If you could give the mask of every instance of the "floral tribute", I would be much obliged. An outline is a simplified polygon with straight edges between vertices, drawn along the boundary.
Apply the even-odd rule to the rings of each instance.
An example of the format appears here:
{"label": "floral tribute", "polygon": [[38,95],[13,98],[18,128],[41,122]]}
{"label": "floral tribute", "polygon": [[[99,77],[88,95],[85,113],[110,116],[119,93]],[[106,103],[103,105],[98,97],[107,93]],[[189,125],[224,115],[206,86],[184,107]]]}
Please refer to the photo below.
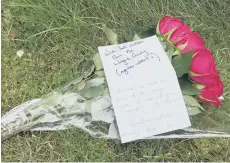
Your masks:
{"label": "floral tribute", "polygon": [[224,86],[221,80],[219,72],[217,69],[213,55],[210,49],[207,48],[203,39],[198,32],[194,32],[190,27],[181,20],[175,17],[169,16],[164,16],[159,22],[157,26],[156,33],[159,38],[166,48],[171,46],[171,53],[167,53],[172,61],[172,65],[181,64],[178,62],[185,62],[183,63],[190,62],[188,72],[186,69],[186,65],[182,65],[177,68],[177,66],[174,67],[178,75],[179,80],[186,74],[193,87],[199,90],[199,94],[196,95],[192,93],[190,94],[194,95],[199,102],[208,103],[214,106],[219,107],[223,105],[222,100],[223,88]]}

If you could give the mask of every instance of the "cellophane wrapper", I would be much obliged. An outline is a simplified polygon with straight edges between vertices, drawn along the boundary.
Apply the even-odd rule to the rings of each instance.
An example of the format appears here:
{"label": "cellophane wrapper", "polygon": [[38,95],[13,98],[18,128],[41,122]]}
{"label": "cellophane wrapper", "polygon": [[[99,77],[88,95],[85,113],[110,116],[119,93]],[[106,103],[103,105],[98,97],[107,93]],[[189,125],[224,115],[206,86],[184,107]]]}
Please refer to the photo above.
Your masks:
{"label": "cellophane wrapper", "polygon": [[[93,59],[83,63],[81,76],[77,79],[62,87],[46,95],[41,98],[28,101],[12,109],[2,117],[1,124],[1,131],[2,141],[22,131],[55,131],[68,129],[72,127],[76,127],[86,132],[95,138],[112,139],[120,139],[115,117],[112,103],[104,72],[99,64]],[[212,137],[230,137],[230,110],[224,109],[207,108],[201,113],[194,116],[190,116],[192,126],[188,128],[149,137],[144,139],[174,138],[189,138]]]}

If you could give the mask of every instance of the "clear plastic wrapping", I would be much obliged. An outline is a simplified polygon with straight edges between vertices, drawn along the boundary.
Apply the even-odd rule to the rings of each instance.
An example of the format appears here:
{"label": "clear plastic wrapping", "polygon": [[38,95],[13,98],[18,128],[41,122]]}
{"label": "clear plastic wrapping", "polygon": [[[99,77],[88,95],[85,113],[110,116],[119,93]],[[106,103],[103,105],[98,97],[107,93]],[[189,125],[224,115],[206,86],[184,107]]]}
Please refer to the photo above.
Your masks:
{"label": "clear plastic wrapping", "polygon": [[[82,76],[63,87],[56,90],[45,96],[40,99],[36,99],[29,101],[14,108],[2,117],[1,125],[1,129],[2,140],[9,138],[11,136],[20,132],[29,130],[34,131],[50,131],[63,130],[72,127],[76,127],[81,129],[88,133],[92,136],[96,138],[115,139],[119,139],[119,135],[116,123],[116,119],[114,114],[111,100],[104,73],[102,67],[95,57],[91,60],[84,63]],[[190,117],[192,125],[192,127],[150,137],[145,139],[170,138],[187,138],[210,137],[230,137],[230,110],[216,109],[212,109],[211,111],[205,110],[200,113]]]}

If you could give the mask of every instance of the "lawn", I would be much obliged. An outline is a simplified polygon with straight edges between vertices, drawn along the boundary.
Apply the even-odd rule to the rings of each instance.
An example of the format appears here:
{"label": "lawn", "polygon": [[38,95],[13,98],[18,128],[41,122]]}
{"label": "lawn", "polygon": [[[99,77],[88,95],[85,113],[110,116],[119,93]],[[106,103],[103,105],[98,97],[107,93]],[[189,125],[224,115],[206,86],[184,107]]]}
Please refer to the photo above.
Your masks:
{"label": "lawn", "polygon": [[[230,108],[230,32],[230,0],[210,0],[206,1],[192,0],[115,0],[108,1],[104,0],[42,0],[38,1],[34,0],[4,0],[2,4],[2,106],[1,114],[3,114],[15,106],[31,99],[37,98],[77,78],[79,69],[78,64],[84,59],[88,59],[96,53],[98,45],[104,45],[108,43],[104,34],[100,28],[102,23],[106,24],[117,32],[121,40],[126,31],[131,31],[137,28],[145,29],[155,26],[160,18],[165,15],[172,15],[181,18],[195,30],[200,32],[201,36],[205,38],[206,44],[212,51],[216,57],[217,66],[221,73],[221,77],[225,85],[225,105],[222,110]],[[27,132],[18,134],[2,142],[2,161],[106,161],[224,161],[230,161],[230,139],[208,138],[210,139],[184,139],[152,140],[130,143],[122,145],[119,141],[95,139],[78,129],[73,128],[68,130],[59,132]],[[17,50],[23,50],[25,53],[21,58],[16,55]],[[12,33],[16,34],[16,40],[9,39]],[[211,108],[213,111],[217,108]]]}

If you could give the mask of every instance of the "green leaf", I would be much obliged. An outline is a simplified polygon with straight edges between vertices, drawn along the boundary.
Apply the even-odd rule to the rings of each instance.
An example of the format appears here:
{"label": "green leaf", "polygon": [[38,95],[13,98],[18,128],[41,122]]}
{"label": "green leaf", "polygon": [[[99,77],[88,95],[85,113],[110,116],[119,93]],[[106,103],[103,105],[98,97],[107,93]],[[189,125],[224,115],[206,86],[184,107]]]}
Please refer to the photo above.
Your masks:
{"label": "green leaf", "polygon": [[95,74],[100,77],[105,77],[105,72],[102,70],[98,71],[95,71]]}
{"label": "green leaf", "polygon": [[96,98],[103,95],[105,89],[105,85],[98,85],[100,86],[93,87],[87,88],[89,89],[84,89],[82,92],[82,96],[89,99],[94,98]]}
{"label": "green leaf", "polygon": [[81,82],[77,84],[78,85],[74,87],[76,88],[73,88],[70,92],[78,93],[82,91],[86,86],[86,83],[83,79]]}
{"label": "green leaf", "polygon": [[75,90],[77,90],[78,85],[82,82],[83,78],[83,76],[79,76],[76,80],[73,81],[69,84],[61,88],[60,87],[60,92],[61,94],[65,94],[65,93],[69,92],[69,93]]}
{"label": "green leaf", "polygon": [[99,53],[97,53],[93,56],[93,60],[96,70],[100,70],[104,68],[103,67]]}
{"label": "green leaf", "polygon": [[198,107],[192,107],[194,106],[190,107],[192,106],[187,106],[186,105],[189,116],[193,116],[201,113],[201,112]]}
{"label": "green leaf", "polygon": [[112,45],[118,44],[117,39],[117,35],[114,31],[113,33],[113,30],[109,28],[104,24],[102,25],[102,29],[105,33],[108,39]]}
{"label": "green leaf", "polygon": [[155,31],[157,30],[154,28],[148,28],[150,29],[142,30],[136,30],[135,34],[133,38],[134,42],[136,40],[138,40],[152,36],[156,33]]}
{"label": "green leaf", "polygon": [[[135,40],[146,38],[152,36],[156,34],[156,30],[155,28],[151,28],[143,30],[143,28],[137,28],[132,31],[136,31],[134,32],[130,31],[126,31],[125,34],[125,40],[129,42]],[[135,36],[134,34],[135,32]]]}
{"label": "green leaf", "polygon": [[124,37],[125,41],[127,41],[128,42],[133,41],[133,37],[134,33],[132,32],[128,31],[126,32],[125,33],[125,39]]}
{"label": "green leaf", "polygon": [[105,78],[103,77],[99,77],[86,81],[86,87],[87,89],[91,87],[96,87],[105,83]]}
{"label": "green leaf", "polygon": [[193,107],[197,107],[201,109],[202,110],[204,110],[204,108],[200,105],[196,99],[191,96],[185,95],[183,95],[185,104],[188,106]]}
{"label": "green leaf", "polygon": [[193,53],[193,51],[191,51],[187,53],[186,54],[177,56],[172,59],[172,64],[176,72],[178,78],[182,77],[185,74],[189,72],[189,69],[191,64]]}
{"label": "green leaf", "polygon": [[[160,42],[162,46],[165,51],[167,50],[167,46],[165,41],[159,39]],[[159,37],[158,36],[158,38],[159,38]]]}
{"label": "green leaf", "polygon": [[89,60],[85,61],[85,64],[83,64],[82,72],[84,76],[84,78],[87,78],[88,77],[94,72],[95,66],[92,60]]}
{"label": "green leaf", "polygon": [[50,107],[48,106],[53,106],[61,102],[62,94],[61,94],[57,92],[54,92],[52,93],[39,101],[39,106],[46,108]]}
{"label": "green leaf", "polygon": [[133,41],[140,40],[141,39],[136,33],[133,38]]}
{"label": "green leaf", "polygon": [[82,81],[78,84],[77,89],[79,91],[80,91],[84,89],[86,85],[85,81]]}
{"label": "green leaf", "polygon": [[179,80],[180,86],[181,89],[183,94],[186,95],[196,95],[200,94],[199,90],[192,86],[192,84],[189,80],[187,76],[187,80],[186,78],[181,78],[183,79]]}
{"label": "green leaf", "polygon": [[141,39],[146,38],[152,36],[156,34],[156,28],[148,28],[150,29],[136,31],[138,35]]}
{"label": "green leaf", "polygon": [[175,50],[175,46],[172,44],[166,41],[159,41],[162,43],[163,47],[164,48],[167,55],[170,61],[172,62],[172,57]]}
{"label": "green leaf", "polygon": [[81,76],[79,77],[70,84],[72,84],[76,85],[80,83],[83,79],[83,77]]}

